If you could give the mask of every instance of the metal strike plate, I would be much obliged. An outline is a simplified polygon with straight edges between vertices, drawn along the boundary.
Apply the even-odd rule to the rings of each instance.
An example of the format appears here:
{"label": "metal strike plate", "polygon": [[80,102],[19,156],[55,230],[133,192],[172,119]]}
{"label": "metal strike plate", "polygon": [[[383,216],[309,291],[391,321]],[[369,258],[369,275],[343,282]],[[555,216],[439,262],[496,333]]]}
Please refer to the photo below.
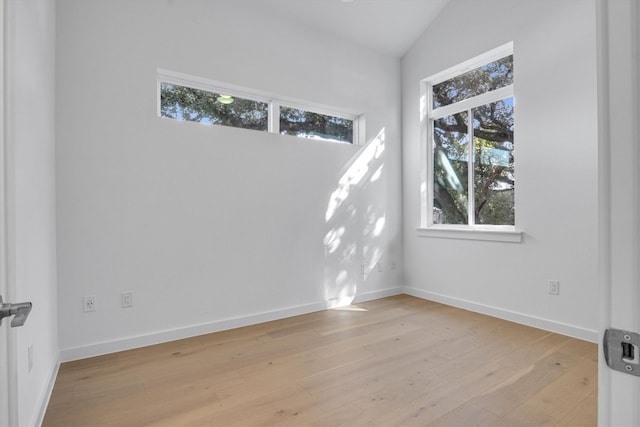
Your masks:
{"label": "metal strike plate", "polygon": [[615,329],[607,329],[605,332],[603,345],[605,358],[607,365],[612,369],[625,373],[640,377],[640,334],[633,332]]}
{"label": "metal strike plate", "polygon": [[14,316],[11,322],[11,327],[18,327],[23,326],[32,308],[32,302],[16,303],[12,304],[8,303],[4,303],[1,294],[0,296],[0,326],[1,326],[3,318],[8,317]]}

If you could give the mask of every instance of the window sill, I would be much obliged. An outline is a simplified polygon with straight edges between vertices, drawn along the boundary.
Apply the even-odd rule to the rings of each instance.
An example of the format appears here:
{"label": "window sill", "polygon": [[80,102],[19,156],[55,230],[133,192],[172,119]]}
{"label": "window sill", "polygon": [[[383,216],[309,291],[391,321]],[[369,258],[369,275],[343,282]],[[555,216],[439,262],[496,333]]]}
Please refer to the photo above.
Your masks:
{"label": "window sill", "polygon": [[516,243],[522,242],[522,232],[516,230],[512,227],[507,227],[503,228],[499,227],[481,227],[473,228],[465,226],[461,227],[449,226],[435,226],[427,228],[417,228],[418,237],[426,237],[456,239],[471,240],[490,241]]}

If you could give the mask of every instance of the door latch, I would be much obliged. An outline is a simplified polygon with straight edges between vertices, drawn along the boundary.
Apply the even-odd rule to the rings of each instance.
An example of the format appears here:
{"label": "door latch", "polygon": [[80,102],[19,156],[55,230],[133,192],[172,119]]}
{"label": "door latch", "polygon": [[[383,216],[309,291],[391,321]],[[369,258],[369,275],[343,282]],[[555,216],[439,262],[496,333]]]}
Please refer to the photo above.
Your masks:
{"label": "door latch", "polygon": [[613,329],[607,329],[605,332],[603,345],[605,358],[607,365],[612,369],[640,377],[640,334],[628,331]]}
{"label": "door latch", "polygon": [[14,316],[14,317],[11,321],[11,327],[16,327],[23,326],[32,308],[32,302],[17,303],[13,304],[7,303],[3,303],[2,295],[0,298],[0,326],[2,323],[2,318]]}

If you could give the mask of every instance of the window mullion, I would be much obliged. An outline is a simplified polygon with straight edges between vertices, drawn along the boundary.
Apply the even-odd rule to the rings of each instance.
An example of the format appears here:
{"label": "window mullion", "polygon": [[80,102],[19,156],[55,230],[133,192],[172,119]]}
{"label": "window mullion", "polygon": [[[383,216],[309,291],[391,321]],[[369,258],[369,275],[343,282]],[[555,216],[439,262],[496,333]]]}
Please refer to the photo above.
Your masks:
{"label": "window mullion", "polygon": [[428,116],[429,118],[436,119],[470,109],[502,100],[508,98],[513,97],[513,84],[462,100],[451,104],[436,108],[431,109]]}
{"label": "window mullion", "polygon": [[279,116],[280,118],[280,104],[276,101],[269,101],[268,116],[268,132],[273,133],[280,133],[279,124],[280,126]]}
{"label": "window mullion", "polygon": [[475,225],[475,196],[474,179],[475,169],[474,156],[475,152],[473,130],[473,123],[474,119],[473,114],[473,109],[469,109],[467,112],[468,122],[468,130],[467,132],[469,136],[468,151],[468,193],[468,225]]}

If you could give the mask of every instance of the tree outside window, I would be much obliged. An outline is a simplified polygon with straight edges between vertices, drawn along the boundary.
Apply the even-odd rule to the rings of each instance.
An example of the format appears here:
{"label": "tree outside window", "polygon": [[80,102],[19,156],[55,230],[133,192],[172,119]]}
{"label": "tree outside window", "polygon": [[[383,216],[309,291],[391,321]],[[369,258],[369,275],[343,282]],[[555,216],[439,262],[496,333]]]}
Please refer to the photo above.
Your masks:
{"label": "tree outside window", "polygon": [[513,86],[513,54],[436,84],[430,85],[432,101],[428,107],[427,115],[430,121],[431,160],[432,224],[483,225],[515,225],[514,117]]}

